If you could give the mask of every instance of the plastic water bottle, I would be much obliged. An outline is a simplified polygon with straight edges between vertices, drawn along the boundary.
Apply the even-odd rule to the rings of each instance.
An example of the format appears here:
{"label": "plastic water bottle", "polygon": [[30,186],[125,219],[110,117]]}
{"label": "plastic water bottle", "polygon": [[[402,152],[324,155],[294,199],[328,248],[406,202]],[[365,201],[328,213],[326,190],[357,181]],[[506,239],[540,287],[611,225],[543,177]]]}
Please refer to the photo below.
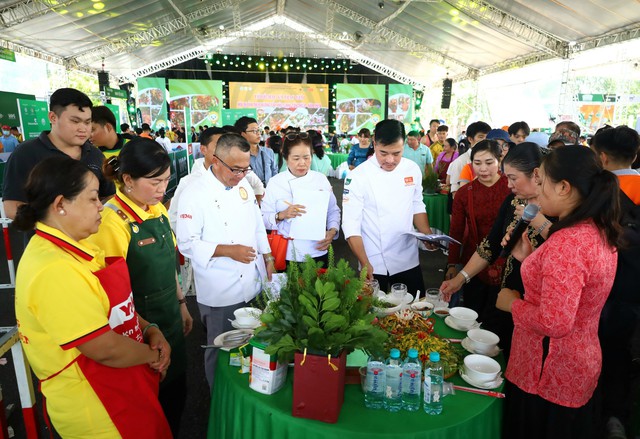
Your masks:
{"label": "plastic water bottle", "polygon": [[384,358],[372,356],[368,359],[367,368],[367,373],[365,381],[365,405],[367,408],[380,409],[384,407],[384,398],[386,387],[386,375]]}
{"label": "plastic water bottle", "polygon": [[400,358],[400,350],[393,348],[390,352],[390,356],[385,365],[386,384],[385,399],[385,408],[389,411],[396,412],[402,409],[402,366]]}
{"label": "plastic water bottle", "polygon": [[431,352],[429,356],[429,361],[425,369],[424,392],[424,411],[431,415],[441,414],[443,409],[442,401],[443,385],[443,368],[440,362],[440,354],[437,352]]}
{"label": "plastic water bottle", "polygon": [[402,377],[402,401],[404,409],[410,411],[417,411],[420,407],[420,400],[422,381],[422,365],[418,358],[418,351],[412,348],[408,350],[408,355],[403,364]]}

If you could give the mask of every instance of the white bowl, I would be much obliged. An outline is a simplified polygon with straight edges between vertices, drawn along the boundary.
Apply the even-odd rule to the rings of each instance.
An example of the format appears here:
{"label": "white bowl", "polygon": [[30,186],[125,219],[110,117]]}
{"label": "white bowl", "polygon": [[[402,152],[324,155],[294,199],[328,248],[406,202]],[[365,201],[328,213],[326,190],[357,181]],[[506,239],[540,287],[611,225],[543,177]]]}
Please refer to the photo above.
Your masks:
{"label": "white bowl", "polygon": [[478,383],[488,383],[496,380],[501,370],[499,363],[493,359],[484,355],[472,354],[464,357],[465,374],[472,380]]}
{"label": "white bowl", "polygon": [[433,310],[434,306],[432,303],[425,301],[417,301],[419,302],[414,302],[410,304],[411,310],[419,314],[424,318],[426,318],[430,316]]}
{"label": "white bowl", "polygon": [[472,346],[476,352],[483,354],[489,353],[495,350],[496,346],[500,340],[498,336],[495,333],[482,329],[475,328],[477,329],[472,329],[467,332],[467,336],[471,342]]}
{"label": "white bowl", "polygon": [[474,325],[478,316],[477,312],[469,308],[461,307],[454,307],[449,310],[449,313],[455,324],[460,328],[465,328],[467,329]]}
{"label": "white bowl", "polygon": [[248,307],[244,307],[238,309],[234,311],[234,315],[237,323],[243,326],[250,326],[258,324],[262,311],[257,308]]}

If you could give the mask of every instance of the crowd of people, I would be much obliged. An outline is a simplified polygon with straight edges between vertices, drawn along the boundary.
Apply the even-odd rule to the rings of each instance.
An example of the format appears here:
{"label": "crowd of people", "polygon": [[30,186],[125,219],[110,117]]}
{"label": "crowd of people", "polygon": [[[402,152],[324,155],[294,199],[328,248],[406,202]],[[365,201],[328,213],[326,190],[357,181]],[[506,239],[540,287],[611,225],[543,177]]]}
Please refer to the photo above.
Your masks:
{"label": "crowd of people", "polygon": [[[167,211],[165,193],[170,177],[170,160],[164,140],[172,141],[171,131],[159,130],[155,139],[146,123],[135,136],[125,126],[118,135],[114,115],[105,107],[94,107],[88,97],[75,89],[59,89],[50,96],[50,130],[17,146],[7,161],[4,182],[4,211],[25,234],[26,249],[18,267],[16,286],[16,316],[24,349],[46,397],[49,416],[61,437],[178,437],[186,396],[186,338],[194,325],[176,271],[177,252],[191,261],[199,313],[209,343],[230,329],[234,311],[254,301],[276,269],[268,232],[288,242],[283,264],[309,257],[326,263],[328,247],[343,234],[360,267],[387,292],[393,283],[405,283],[410,293],[425,289],[417,239],[410,232],[433,233],[423,199],[422,180],[434,173],[451,200],[451,235],[462,245],[451,245],[441,291],[445,299],[476,310],[484,327],[498,334],[507,363],[504,438],[597,437],[603,423],[610,434],[623,434],[630,417],[631,340],[639,319],[637,210],[640,203],[640,175],[633,167],[640,145],[639,133],[625,126],[602,128],[587,147],[579,144],[580,128],[573,122],[561,122],[543,144],[523,121],[498,130],[479,120],[466,127],[465,138],[457,142],[439,120],[432,120],[426,133],[409,131],[398,120],[380,120],[373,132],[362,128],[349,156],[341,206],[327,177],[331,168],[321,134],[289,126],[278,135],[249,117],[241,117],[233,125],[192,130],[192,140],[200,143],[201,158],[195,161],[191,174],[180,181]],[[296,239],[293,231],[296,219],[317,211],[325,233],[315,239]],[[205,350],[205,376],[210,387],[214,386],[217,349]],[[529,204],[538,206],[521,236],[511,234]],[[317,202],[322,207],[296,202],[302,195]],[[69,392],[86,396],[70,399]]]}

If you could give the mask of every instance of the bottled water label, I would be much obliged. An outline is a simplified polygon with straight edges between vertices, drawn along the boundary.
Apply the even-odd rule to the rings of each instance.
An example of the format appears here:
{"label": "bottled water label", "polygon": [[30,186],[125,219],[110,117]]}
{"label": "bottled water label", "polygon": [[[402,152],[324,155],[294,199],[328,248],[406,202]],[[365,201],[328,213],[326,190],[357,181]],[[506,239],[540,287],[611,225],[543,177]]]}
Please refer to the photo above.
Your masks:
{"label": "bottled water label", "polygon": [[424,402],[428,404],[429,403],[431,403],[431,382],[428,375],[426,375],[425,378],[423,387],[424,397]]}
{"label": "bottled water label", "polygon": [[381,362],[369,362],[367,368],[367,374],[365,386],[367,392],[372,392],[374,393],[383,392],[385,387],[385,375],[384,364]]}

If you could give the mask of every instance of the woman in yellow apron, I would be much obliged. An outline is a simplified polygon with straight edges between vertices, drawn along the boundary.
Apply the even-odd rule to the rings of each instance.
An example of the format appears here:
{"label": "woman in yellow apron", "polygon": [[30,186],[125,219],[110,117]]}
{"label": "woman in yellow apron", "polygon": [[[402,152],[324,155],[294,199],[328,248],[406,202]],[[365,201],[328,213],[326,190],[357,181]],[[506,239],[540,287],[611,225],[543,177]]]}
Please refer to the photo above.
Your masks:
{"label": "woman in yellow apron", "polygon": [[171,431],[157,399],[160,374],[165,372],[170,360],[170,347],[157,327],[138,317],[133,303],[127,267],[122,258],[105,259],[103,252],[84,240],[99,229],[101,206],[98,194],[99,181],[86,165],[67,157],[55,157],[44,160],[33,169],[26,187],[27,203],[19,207],[13,226],[26,231],[35,229],[35,233],[25,250],[18,269],[16,284],[16,315],[22,343],[31,367],[40,381],[50,419],[58,433],[65,438],[171,438]]}
{"label": "woman in yellow apron", "polygon": [[134,303],[140,315],[148,321],[158,324],[170,345],[172,350],[171,366],[160,386],[160,401],[173,433],[177,438],[186,396],[186,350],[184,336],[191,330],[192,320],[177,280],[175,242],[170,226],[167,212],[162,203],[164,195],[170,176],[170,157],[162,146],[150,139],[136,138],[126,144],[118,157],[112,157],[105,164],[103,171],[105,176],[115,181],[117,188],[116,195],[106,203],[102,216],[102,224],[97,234],[90,238],[93,243],[105,250],[106,256],[124,257],[129,269]]}

